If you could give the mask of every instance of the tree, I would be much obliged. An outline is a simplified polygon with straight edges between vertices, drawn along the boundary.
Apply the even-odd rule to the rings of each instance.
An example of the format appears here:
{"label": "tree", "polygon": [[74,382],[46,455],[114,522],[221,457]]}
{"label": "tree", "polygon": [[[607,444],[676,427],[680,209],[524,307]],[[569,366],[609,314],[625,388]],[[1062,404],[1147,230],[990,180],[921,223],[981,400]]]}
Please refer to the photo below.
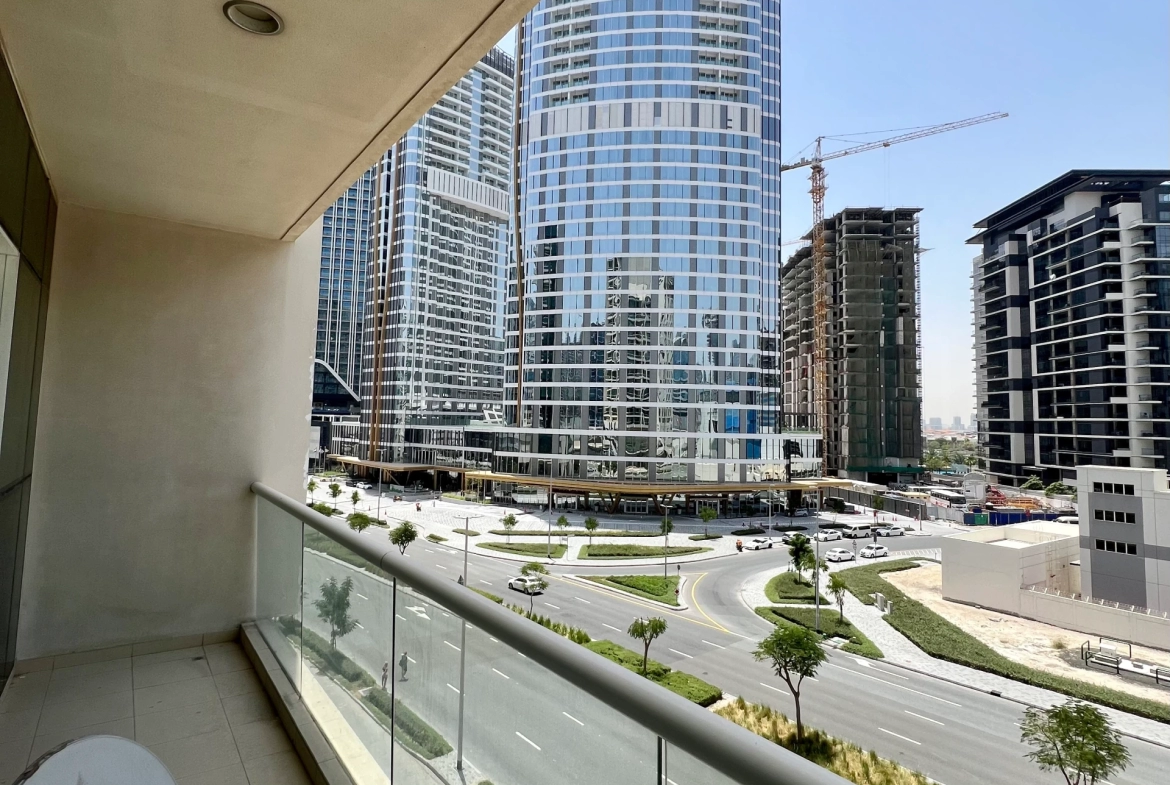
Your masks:
{"label": "tree", "polygon": [[357,626],[358,620],[349,616],[350,594],[353,588],[352,578],[346,578],[340,585],[334,576],[321,586],[321,597],[313,602],[319,618],[330,626],[330,646],[336,649],[336,639],[345,636]]}
{"label": "tree", "polygon": [[806,565],[807,559],[813,557],[813,549],[808,537],[797,533],[791,540],[789,546],[789,553],[793,568],[797,573],[797,581],[800,582],[802,578],[802,572]]}
{"label": "tree", "polygon": [[803,678],[814,677],[818,668],[826,659],[826,654],[820,645],[818,636],[807,628],[794,625],[787,625],[777,628],[757,646],[752,655],[758,661],[770,660],[773,669],[789,688],[795,704],[796,738],[799,742],[803,736],[800,700],[800,691]]}
{"label": "tree", "polygon": [[517,520],[514,514],[508,513],[502,520],[502,524],[506,532],[506,542],[510,542],[510,534],[517,524]]}
{"label": "tree", "polygon": [[315,478],[310,478],[308,482],[306,487],[310,495],[311,501],[315,501],[314,495],[315,491],[319,488],[319,486]]}
{"label": "tree", "polygon": [[556,521],[556,525],[562,533],[569,525],[569,521],[566,516],[561,514]]}
{"label": "tree", "polygon": [[596,518],[589,516],[584,521],[584,527],[588,533],[589,537],[589,543],[591,546],[593,533],[598,529],[599,523]]}
{"label": "tree", "polygon": [[700,517],[704,523],[704,535],[708,534],[707,528],[710,522],[717,518],[718,512],[710,506],[705,506],[700,509],[699,513]]}
{"label": "tree", "polygon": [[1045,487],[1038,476],[1032,475],[1019,487],[1023,490],[1039,490]]}
{"label": "tree", "polygon": [[638,618],[633,621],[627,631],[630,636],[641,641],[644,646],[644,653],[642,667],[642,674],[646,677],[648,666],[648,654],[651,643],[658,637],[665,633],[667,626],[666,620],[659,617]]}
{"label": "tree", "polygon": [[664,578],[667,577],[667,562],[669,551],[669,543],[668,545],[669,534],[673,529],[673,523],[669,517],[664,517],[660,523],[660,532],[664,537]]}
{"label": "tree", "polygon": [[880,495],[875,495],[872,500],[872,509],[879,512],[885,510],[885,497]]}
{"label": "tree", "polygon": [[1045,488],[1045,494],[1047,497],[1051,497],[1055,495],[1066,495],[1075,493],[1076,489],[1071,487],[1060,481],[1055,481]]}
{"label": "tree", "polygon": [[534,612],[534,597],[535,593],[542,593],[549,587],[549,583],[544,576],[549,574],[547,569],[541,564],[537,562],[531,562],[522,566],[520,571],[521,575],[527,577],[535,579],[535,584],[530,586],[528,590],[530,601],[530,613]]}
{"label": "tree", "polygon": [[341,485],[338,483],[334,482],[329,484],[328,491],[330,497],[336,501],[341,495],[343,491]]}
{"label": "tree", "polygon": [[924,462],[925,468],[932,471],[941,471],[947,469],[950,464],[944,456],[936,453],[928,456]]}
{"label": "tree", "polygon": [[361,499],[361,494],[356,490],[351,493],[351,501],[354,506],[355,511],[357,508],[357,506]]}
{"label": "tree", "polygon": [[839,573],[833,573],[830,576],[827,588],[834,598],[837,603],[839,610],[838,626],[843,621],[844,603],[845,595],[847,591],[847,587],[845,582]]}
{"label": "tree", "polygon": [[355,512],[347,516],[347,522],[351,529],[360,533],[374,523],[371,517],[365,513],[359,512]]}
{"label": "tree", "polygon": [[1025,756],[1037,763],[1043,771],[1057,770],[1063,775],[1068,785],[1092,785],[1124,770],[1130,761],[1130,754],[1121,742],[1121,738],[1102,711],[1091,705],[1075,700],[1070,700],[1062,705],[1045,709],[1027,708],[1021,726],[1021,741],[1035,748]]}
{"label": "tree", "polygon": [[418,536],[418,532],[414,524],[408,521],[404,521],[389,532],[389,538],[392,543],[400,549],[400,554],[404,554],[409,544],[416,540]]}

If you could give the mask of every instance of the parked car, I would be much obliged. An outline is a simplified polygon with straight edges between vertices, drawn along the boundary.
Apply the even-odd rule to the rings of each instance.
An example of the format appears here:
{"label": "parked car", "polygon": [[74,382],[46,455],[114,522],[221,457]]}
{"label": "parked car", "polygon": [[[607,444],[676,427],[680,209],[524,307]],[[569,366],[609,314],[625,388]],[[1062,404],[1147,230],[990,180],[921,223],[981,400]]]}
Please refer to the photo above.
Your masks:
{"label": "parked car", "polygon": [[880,537],[885,537],[904,536],[905,530],[901,527],[892,525],[879,527],[875,530],[877,535]]}
{"label": "parked car", "polygon": [[885,546],[874,544],[869,544],[862,548],[859,553],[860,557],[865,558],[877,558],[889,556],[889,551]]}
{"label": "parked car", "polygon": [[810,511],[806,508],[796,508],[793,513],[793,517],[810,517]]}
{"label": "parked car", "polygon": [[529,576],[517,576],[508,580],[508,588],[522,592],[526,594],[532,594],[541,593],[539,586],[539,579]]}
{"label": "parked car", "polygon": [[816,533],[815,539],[822,542],[842,539],[842,535],[840,531],[834,530],[821,530]]}
{"label": "parked car", "polygon": [[837,562],[854,560],[855,556],[852,551],[842,548],[833,548],[826,552],[824,559],[829,562]]}
{"label": "parked car", "polygon": [[373,488],[373,484],[366,482],[358,482],[356,485],[357,488],[363,490],[369,490]]}
{"label": "parked car", "polygon": [[774,542],[772,539],[766,538],[753,538],[744,545],[745,550],[754,550],[769,549],[773,548]]}

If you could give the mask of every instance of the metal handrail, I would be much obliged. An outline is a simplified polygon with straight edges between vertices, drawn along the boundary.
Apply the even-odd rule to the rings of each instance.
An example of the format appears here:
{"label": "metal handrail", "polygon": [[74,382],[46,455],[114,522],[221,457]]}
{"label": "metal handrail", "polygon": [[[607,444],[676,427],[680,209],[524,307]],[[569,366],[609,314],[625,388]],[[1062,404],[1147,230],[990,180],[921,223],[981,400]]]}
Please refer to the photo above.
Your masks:
{"label": "metal handrail", "polygon": [[393,547],[385,547],[258,481],[251,485],[252,492],[410,586],[410,588],[515,649],[543,667],[702,762],[743,785],[841,785],[845,780],[817,765],[753,733],[532,622],[463,587],[406,561]]}

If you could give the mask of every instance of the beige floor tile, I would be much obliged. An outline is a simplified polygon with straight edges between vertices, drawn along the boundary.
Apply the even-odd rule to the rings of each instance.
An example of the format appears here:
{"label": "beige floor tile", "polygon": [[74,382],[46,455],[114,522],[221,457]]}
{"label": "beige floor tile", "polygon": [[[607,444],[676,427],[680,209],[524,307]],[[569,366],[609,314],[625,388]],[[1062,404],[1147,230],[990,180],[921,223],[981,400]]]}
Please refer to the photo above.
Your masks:
{"label": "beige floor tile", "polygon": [[0,697],[0,714],[11,712],[17,712],[35,708],[39,709],[43,704],[51,676],[51,671],[39,671],[11,677],[10,681]]}
{"label": "beige floor tile", "polygon": [[241,759],[245,761],[293,749],[285,730],[278,719],[270,719],[250,723],[234,728],[233,732]]}
{"label": "beige floor tile", "polygon": [[226,717],[218,700],[214,700],[204,703],[190,705],[142,716],[137,724],[135,740],[146,746],[150,746],[193,736],[219,731],[229,730]]}
{"label": "beige floor tile", "polygon": [[48,734],[134,716],[134,694],[127,691],[89,697],[75,701],[64,702],[47,705],[43,708],[37,730],[37,735]]}
{"label": "beige floor tile", "polygon": [[134,709],[137,716],[215,700],[218,696],[213,677],[199,678],[142,688],[134,690]]}
{"label": "beige floor tile", "polygon": [[176,779],[206,772],[240,762],[233,736],[229,731],[217,731],[149,746]]}
{"label": "beige floor tile", "polygon": [[222,704],[230,725],[234,728],[253,722],[275,718],[275,714],[266,695],[262,693],[248,693],[223,699]]}
{"label": "beige floor tile", "polygon": [[12,672],[17,675],[43,671],[52,671],[55,657],[50,656],[46,657],[29,659],[16,662]]}
{"label": "beige floor tile", "polygon": [[131,672],[128,668],[90,673],[77,673],[66,677],[58,678],[58,672],[54,670],[45,699],[46,706],[119,692],[126,692],[132,689]]}
{"label": "beige floor tile", "polygon": [[126,718],[118,720],[36,736],[29,754],[29,763],[53,748],[67,741],[78,738],[94,735],[114,735],[130,739],[134,739],[135,722],[133,718]]}
{"label": "beige floor tile", "polygon": [[132,660],[135,668],[141,665],[177,660],[190,659],[206,656],[202,645],[195,645],[182,648],[165,650],[147,654],[136,655]]}
{"label": "beige floor tile", "polygon": [[52,672],[51,684],[113,671],[131,671],[131,658],[127,657],[59,668],[55,668]]}
{"label": "beige floor tile", "polygon": [[294,752],[283,752],[272,755],[245,761],[244,765],[250,785],[311,785],[300,760]]}
{"label": "beige floor tile", "polygon": [[225,698],[248,693],[262,692],[263,688],[254,670],[249,669],[214,675],[214,678],[220,698]]}
{"label": "beige floor tile", "polygon": [[34,737],[40,714],[40,708],[33,708],[23,711],[0,714],[0,740],[7,741],[25,740]]}
{"label": "beige floor tile", "polygon": [[239,628],[217,632],[205,633],[203,636],[203,646],[212,645],[216,644],[234,642],[238,639],[240,632]]}
{"label": "beige floor tile", "polygon": [[174,637],[133,644],[133,656],[138,656],[184,649],[201,646],[203,641],[203,636],[199,634],[184,636]]}
{"label": "beige floor tile", "polygon": [[234,764],[227,767],[216,769],[177,780],[177,785],[249,785],[248,779],[242,764]]}
{"label": "beige floor tile", "polygon": [[233,672],[252,668],[250,661],[240,647],[233,643],[206,646],[207,656],[212,672],[217,674]]}
{"label": "beige floor tile", "polygon": [[143,664],[135,663],[133,673],[133,684],[136,689],[206,677],[210,676],[211,672],[202,654],[198,659],[190,658]]}
{"label": "beige floor tile", "polygon": [[107,661],[132,656],[132,645],[120,646],[58,656],[54,658],[54,668],[56,669],[85,664]]}
{"label": "beige floor tile", "polygon": [[11,785],[19,775],[23,773],[27,762],[29,750],[33,742],[32,738],[18,741],[0,741],[0,785]]}

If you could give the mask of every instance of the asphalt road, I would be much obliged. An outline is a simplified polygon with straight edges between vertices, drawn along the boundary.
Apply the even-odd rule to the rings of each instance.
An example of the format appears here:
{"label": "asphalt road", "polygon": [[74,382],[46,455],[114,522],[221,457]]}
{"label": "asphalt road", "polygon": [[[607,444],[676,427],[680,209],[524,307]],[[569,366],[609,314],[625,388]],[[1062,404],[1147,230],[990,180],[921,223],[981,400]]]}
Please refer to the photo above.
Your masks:
{"label": "asphalt road", "polygon": [[[946,785],[969,785],[1061,782],[1059,775],[1043,774],[1023,756],[1028,749],[1018,741],[1021,705],[876,661],[831,651],[827,663],[801,693],[805,722],[911,767]],[[468,630],[467,759],[478,768],[505,781],[533,783],[549,781],[549,763],[557,765],[557,782],[647,782],[637,774],[654,766],[653,737],[476,630]],[[750,655],[757,642],[772,629],[738,598],[743,578],[772,566],[783,570],[787,552],[779,548],[686,565],[688,611],[668,611],[635,598],[562,578],[560,573],[584,573],[586,568],[553,568],[552,586],[533,603],[538,612],[585,629],[592,636],[634,647],[625,630],[635,617],[653,614],[668,619],[668,630],[651,648],[651,657],[719,685],[724,691],[792,714],[792,699],[782,681]],[[458,710],[459,622],[421,601],[397,615],[399,646],[414,660],[401,697],[454,743]],[[360,575],[353,611],[363,626],[342,641],[341,647],[375,675],[389,656],[390,597],[385,586]],[[1127,738],[1133,764],[1113,781],[1114,785],[1162,785],[1170,758],[1170,750]],[[516,574],[519,564],[477,554],[471,549],[469,585],[504,596],[507,602],[528,605],[527,596],[507,590],[507,578]],[[406,554],[455,580],[462,571],[463,550],[419,541]],[[305,587],[310,596],[326,575],[349,571],[311,556],[306,563]],[[708,771],[687,776],[685,756],[675,754],[670,778],[679,785],[716,782]],[[892,550],[937,547],[938,537],[907,537],[882,540]],[[655,573],[655,569],[601,564],[589,574]],[[384,532],[368,531],[367,536],[385,537]],[[323,632],[311,617],[308,625]]]}

